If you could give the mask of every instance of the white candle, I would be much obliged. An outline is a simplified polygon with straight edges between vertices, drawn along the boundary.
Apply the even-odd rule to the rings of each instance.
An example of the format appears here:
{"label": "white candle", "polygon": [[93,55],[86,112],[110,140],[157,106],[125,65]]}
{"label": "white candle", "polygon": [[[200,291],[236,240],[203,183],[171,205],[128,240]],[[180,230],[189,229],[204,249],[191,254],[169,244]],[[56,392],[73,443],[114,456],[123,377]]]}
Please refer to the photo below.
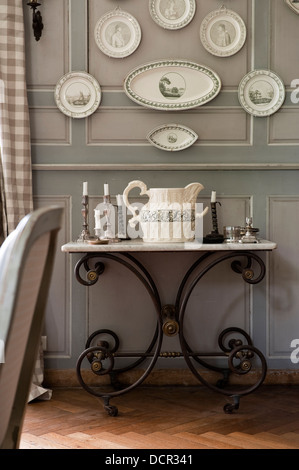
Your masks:
{"label": "white candle", "polygon": [[88,194],[88,182],[83,182],[83,196],[87,196]]}
{"label": "white candle", "polygon": [[214,203],[216,202],[216,191],[212,191],[211,196],[211,202]]}
{"label": "white candle", "polygon": [[104,184],[104,194],[105,196],[109,195],[109,184],[105,183],[107,184]]}
{"label": "white candle", "polygon": [[120,206],[121,206],[123,201],[122,199],[122,195],[118,194],[116,197],[117,201],[117,205]]}

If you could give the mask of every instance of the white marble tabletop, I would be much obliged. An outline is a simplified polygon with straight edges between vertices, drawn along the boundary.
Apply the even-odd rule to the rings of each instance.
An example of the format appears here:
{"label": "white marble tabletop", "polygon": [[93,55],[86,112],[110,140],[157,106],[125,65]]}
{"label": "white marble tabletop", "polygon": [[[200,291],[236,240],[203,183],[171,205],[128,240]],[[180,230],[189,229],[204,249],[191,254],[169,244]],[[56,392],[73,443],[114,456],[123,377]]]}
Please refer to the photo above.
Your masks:
{"label": "white marble tabletop", "polygon": [[87,242],[69,242],[61,247],[62,252],[77,253],[100,252],[113,252],[117,253],[122,252],[177,252],[188,251],[190,252],[199,251],[203,252],[208,251],[269,251],[273,250],[277,247],[276,243],[266,240],[261,239],[258,243],[231,243],[209,244],[203,244],[196,241],[185,243],[150,243],[144,242],[140,239],[136,239],[134,240],[122,240],[121,242],[100,244],[91,244]]}

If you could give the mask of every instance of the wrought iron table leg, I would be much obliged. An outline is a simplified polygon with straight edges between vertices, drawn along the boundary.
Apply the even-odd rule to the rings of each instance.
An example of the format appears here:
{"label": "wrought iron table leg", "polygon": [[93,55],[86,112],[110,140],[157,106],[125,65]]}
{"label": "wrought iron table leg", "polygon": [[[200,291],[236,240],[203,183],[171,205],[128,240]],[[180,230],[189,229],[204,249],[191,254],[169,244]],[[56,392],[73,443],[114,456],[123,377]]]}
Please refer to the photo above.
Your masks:
{"label": "wrought iron table leg", "polygon": [[[224,411],[229,412],[239,408],[239,401],[241,396],[251,393],[261,385],[265,378],[267,370],[267,366],[266,361],[263,355],[258,349],[253,347],[250,337],[244,331],[237,328],[227,329],[219,336],[219,345],[221,346],[223,337],[229,330],[240,332],[244,335],[248,343],[247,346],[235,340],[231,343],[229,349],[221,348],[227,356],[228,362],[228,368],[222,370],[225,374],[221,387],[213,385],[206,381],[195,367],[193,360],[210,369],[221,371],[221,369],[210,365],[193,353],[184,336],[184,319],[186,307],[191,294],[194,288],[207,272],[208,272],[215,266],[223,261],[236,257],[246,257],[247,263],[244,269],[238,260],[232,261],[232,269],[243,276],[244,281],[251,284],[255,284],[259,282],[264,278],[265,272],[265,267],[263,262],[260,257],[255,254],[246,252],[226,252],[211,260],[203,267],[199,271],[191,280],[189,287],[186,287],[188,281],[200,265],[202,261],[212,257],[212,253],[209,252],[194,263],[185,276],[179,289],[176,304],[178,311],[180,330],[179,332],[182,351],[186,362],[195,377],[203,384],[213,390],[232,397],[235,403],[231,405],[225,405]],[[227,390],[222,386],[226,385],[225,380],[229,373],[233,372],[240,375],[248,373],[251,368],[251,362],[254,357],[258,357],[261,362],[261,375],[259,380],[252,386],[242,391],[231,391]],[[254,260],[258,263],[260,270],[256,278],[252,266],[252,261]],[[236,366],[233,362],[237,360],[240,363]]]}
{"label": "wrought iron table leg", "polygon": [[[90,267],[89,262],[91,259],[98,258],[108,259],[119,263],[132,272],[142,283],[148,292],[156,310],[157,318],[157,327],[153,338],[145,353],[137,354],[133,354],[132,357],[138,357],[137,361],[127,367],[115,370],[114,367],[114,357],[121,355],[117,353],[118,343],[118,339],[116,334],[109,330],[99,330],[93,333],[88,339],[86,344],[86,348],[79,357],[77,363],[77,375],[79,382],[84,389],[90,393],[103,399],[105,410],[112,416],[116,416],[118,412],[116,407],[110,405],[110,399],[119,395],[126,393],[141,384],[150,373],[159,357],[162,341],[161,304],[157,289],[150,275],[141,264],[130,255],[125,255],[128,261],[122,257],[107,253],[89,253],[82,257],[76,265],[75,270],[76,277],[79,282],[86,286],[92,286],[97,282],[99,277],[104,271],[104,265],[101,261],[97,261],[94,268]],[[100,375],[110,374],[110,378],[115,381],[115,374],[131,369],[144,361],[147,357],[151,357],[150,363],[140,378],[134,383],[123,389],[114,391],[110,393],[98,391],[88,385],[85,381],[81,373],[81,366],[84,359],[87,358],[91,365],[91,369],[95,374]],[[98,345],[89,347],[95,337],[103,332],[111,334],[115,341],[115,346],[111,350],[108,346],[103,346],[100,341]],[[81,278],[80,269],[83,266],[87,274],[87,279]],[[107,370],[103,366],[103,361],[111,362]]]}

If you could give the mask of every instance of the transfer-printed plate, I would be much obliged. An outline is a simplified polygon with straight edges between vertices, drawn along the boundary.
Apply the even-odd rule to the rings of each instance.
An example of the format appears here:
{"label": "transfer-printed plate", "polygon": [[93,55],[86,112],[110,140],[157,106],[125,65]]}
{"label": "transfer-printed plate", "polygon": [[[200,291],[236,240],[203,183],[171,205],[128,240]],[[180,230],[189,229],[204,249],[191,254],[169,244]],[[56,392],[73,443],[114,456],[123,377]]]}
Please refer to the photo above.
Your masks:
{"label": "transfer-printed plate", "polygon": [[194,131],[187,127],[182,125],[174,124],[168,124],[159,126],[152,130],[147,136],[148,141],[154,146],[163,150],[170,151],[179,151],[185,149],[189,147],[198,139],[198,135]]}
{"label": "transfer-printed plate", "polygon": [[149,8],[152,19],[160,26],[166,29],[174,30],[182,28],[189,24],[193,18],[196,10],[196,4],[195,0],[149,0]]}
{"label": "transfer-printed plate", "polygon": [[84,118],[95,112],[99,105],[101,100],[101,89],[99,84],[95,78],[88,73],[79,71],[80,72],[71,72],[64,75],[58,82],[55,88],[54,95],[57,106],[60,110],[62,112],[66,115],[73,118]]}
{"label": "transfer-printed plate", "polygon": [[245,75],[239,84],[238,95],[240,103],[245,110],[250,114],[261,117],[264,116],[268,116],[276,112],[283,104],[285,97],[285,88],[280,76],[269,70],[254,70]]}
{"label": "transfer-printed plate", "polygon": [[117,7],[116,9],[107,13],[100,18],[96,24],[94,32],[95,41],[97,45],[102,52],[110,57],[117,58],[121,58],[126,57],[133,53],[139,46],[141,39],[141,29],[137,20],[130,14]]}
{"label": "transfer-printed plate", "polygon": [[246,38],[246,27],[242,18],[236,13],[223,7],[221,9],[210,12],[204,19],[200,28],[200,38],[203,45],[210,53],[216,56],[224,57],[233,55],[239,51],[244,45]]}
{"label": "transfer-printed plate", "polygon": [[221,81],[217,73],[208,67],[191,62],[180,60],[161,60],[142,65],[131,71],[125,79],[124,84],[124,89],[129,98],[139,104],[153,109],[170,111],[187,109],[199,106],[204,104],[216,97],[220,91],[221,87]]}
{"label": "transfer-printed plate", "polygon": [[299,14],[299,0],[285,0],[285,2],[295,13]]}

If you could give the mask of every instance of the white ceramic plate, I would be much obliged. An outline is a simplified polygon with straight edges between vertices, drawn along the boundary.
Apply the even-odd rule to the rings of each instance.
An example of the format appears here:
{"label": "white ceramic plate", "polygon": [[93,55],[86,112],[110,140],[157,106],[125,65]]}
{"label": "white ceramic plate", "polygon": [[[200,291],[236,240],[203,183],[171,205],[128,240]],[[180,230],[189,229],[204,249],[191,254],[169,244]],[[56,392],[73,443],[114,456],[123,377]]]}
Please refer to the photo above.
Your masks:
{"label": "white ceramic plate", "polygon": [[141,39],[141,30],[138,22],[132,15],[122,10],[119,7],[114,10],[107,13],[100,18],[96,24],[94,32],[95,41],[101,51],[110,57],[117,58],[121,58],[126,57],[133,53],[139,46]]}
{"label": "white ceramic plate", "polygon": [[148,141],[154,146],[160,149],[168,151],[179,151],[187,148],[193,144],[198,138],[198,135],[194,131],[187,127],[182,125],[174,124],[168,124],[159,126],[152,130],[147,136]]}
{"label": "white ceramic plate", "polygon": [[240,16],[234,12],[223,7],[221,9],[210,12],[204,19],[200,28],[200,38],[203,45],[207,51],[216,56],[225,57],[233,55],[239,51],[244,45],[246,38],[246,27],[244,22]]}
{"label": "white ceramic plate", "polygon": [[186,26],[193,19],[196,9],[196,4],[195,0],[149,0],[149,8],[152,19],[160,26],[166,29],[174,30],[182,28]]}
{"label": "white ceramic plate", "polygon": [[171,111],[190,109],[204,104],[216,97],[221,88],[221,82],[219,76],[212,70],[205,66],[190,62],[179,60],[160,60],[140,66],[131,71],[125,79],[124,84],[124,89],[129,98],[141,105],[158,110]]}
{"label": "white ceramic plate", "polygon": [[285,0],[285,2],[295,13],[299,14],[299,0]]}
{"label": "white ceramic plate", "polygon": [[95,112],[101,101],[101,89],[99,84],[93,76],[85,72],[71,72],[64,75],[58,82],[55,88],[54,95],[57,106],[60,110],[62,112],[68,116],[74,118],[84,118]]}
{"label": "white ceramic plate", "polygon": [[268,116],[276,112],[283,104],[285,97],[285,88],[283,83],[279,76],[270,70],[254,70],[245,75],[239,84],[238,95],[241,106],[250,114],[259,117]]}

